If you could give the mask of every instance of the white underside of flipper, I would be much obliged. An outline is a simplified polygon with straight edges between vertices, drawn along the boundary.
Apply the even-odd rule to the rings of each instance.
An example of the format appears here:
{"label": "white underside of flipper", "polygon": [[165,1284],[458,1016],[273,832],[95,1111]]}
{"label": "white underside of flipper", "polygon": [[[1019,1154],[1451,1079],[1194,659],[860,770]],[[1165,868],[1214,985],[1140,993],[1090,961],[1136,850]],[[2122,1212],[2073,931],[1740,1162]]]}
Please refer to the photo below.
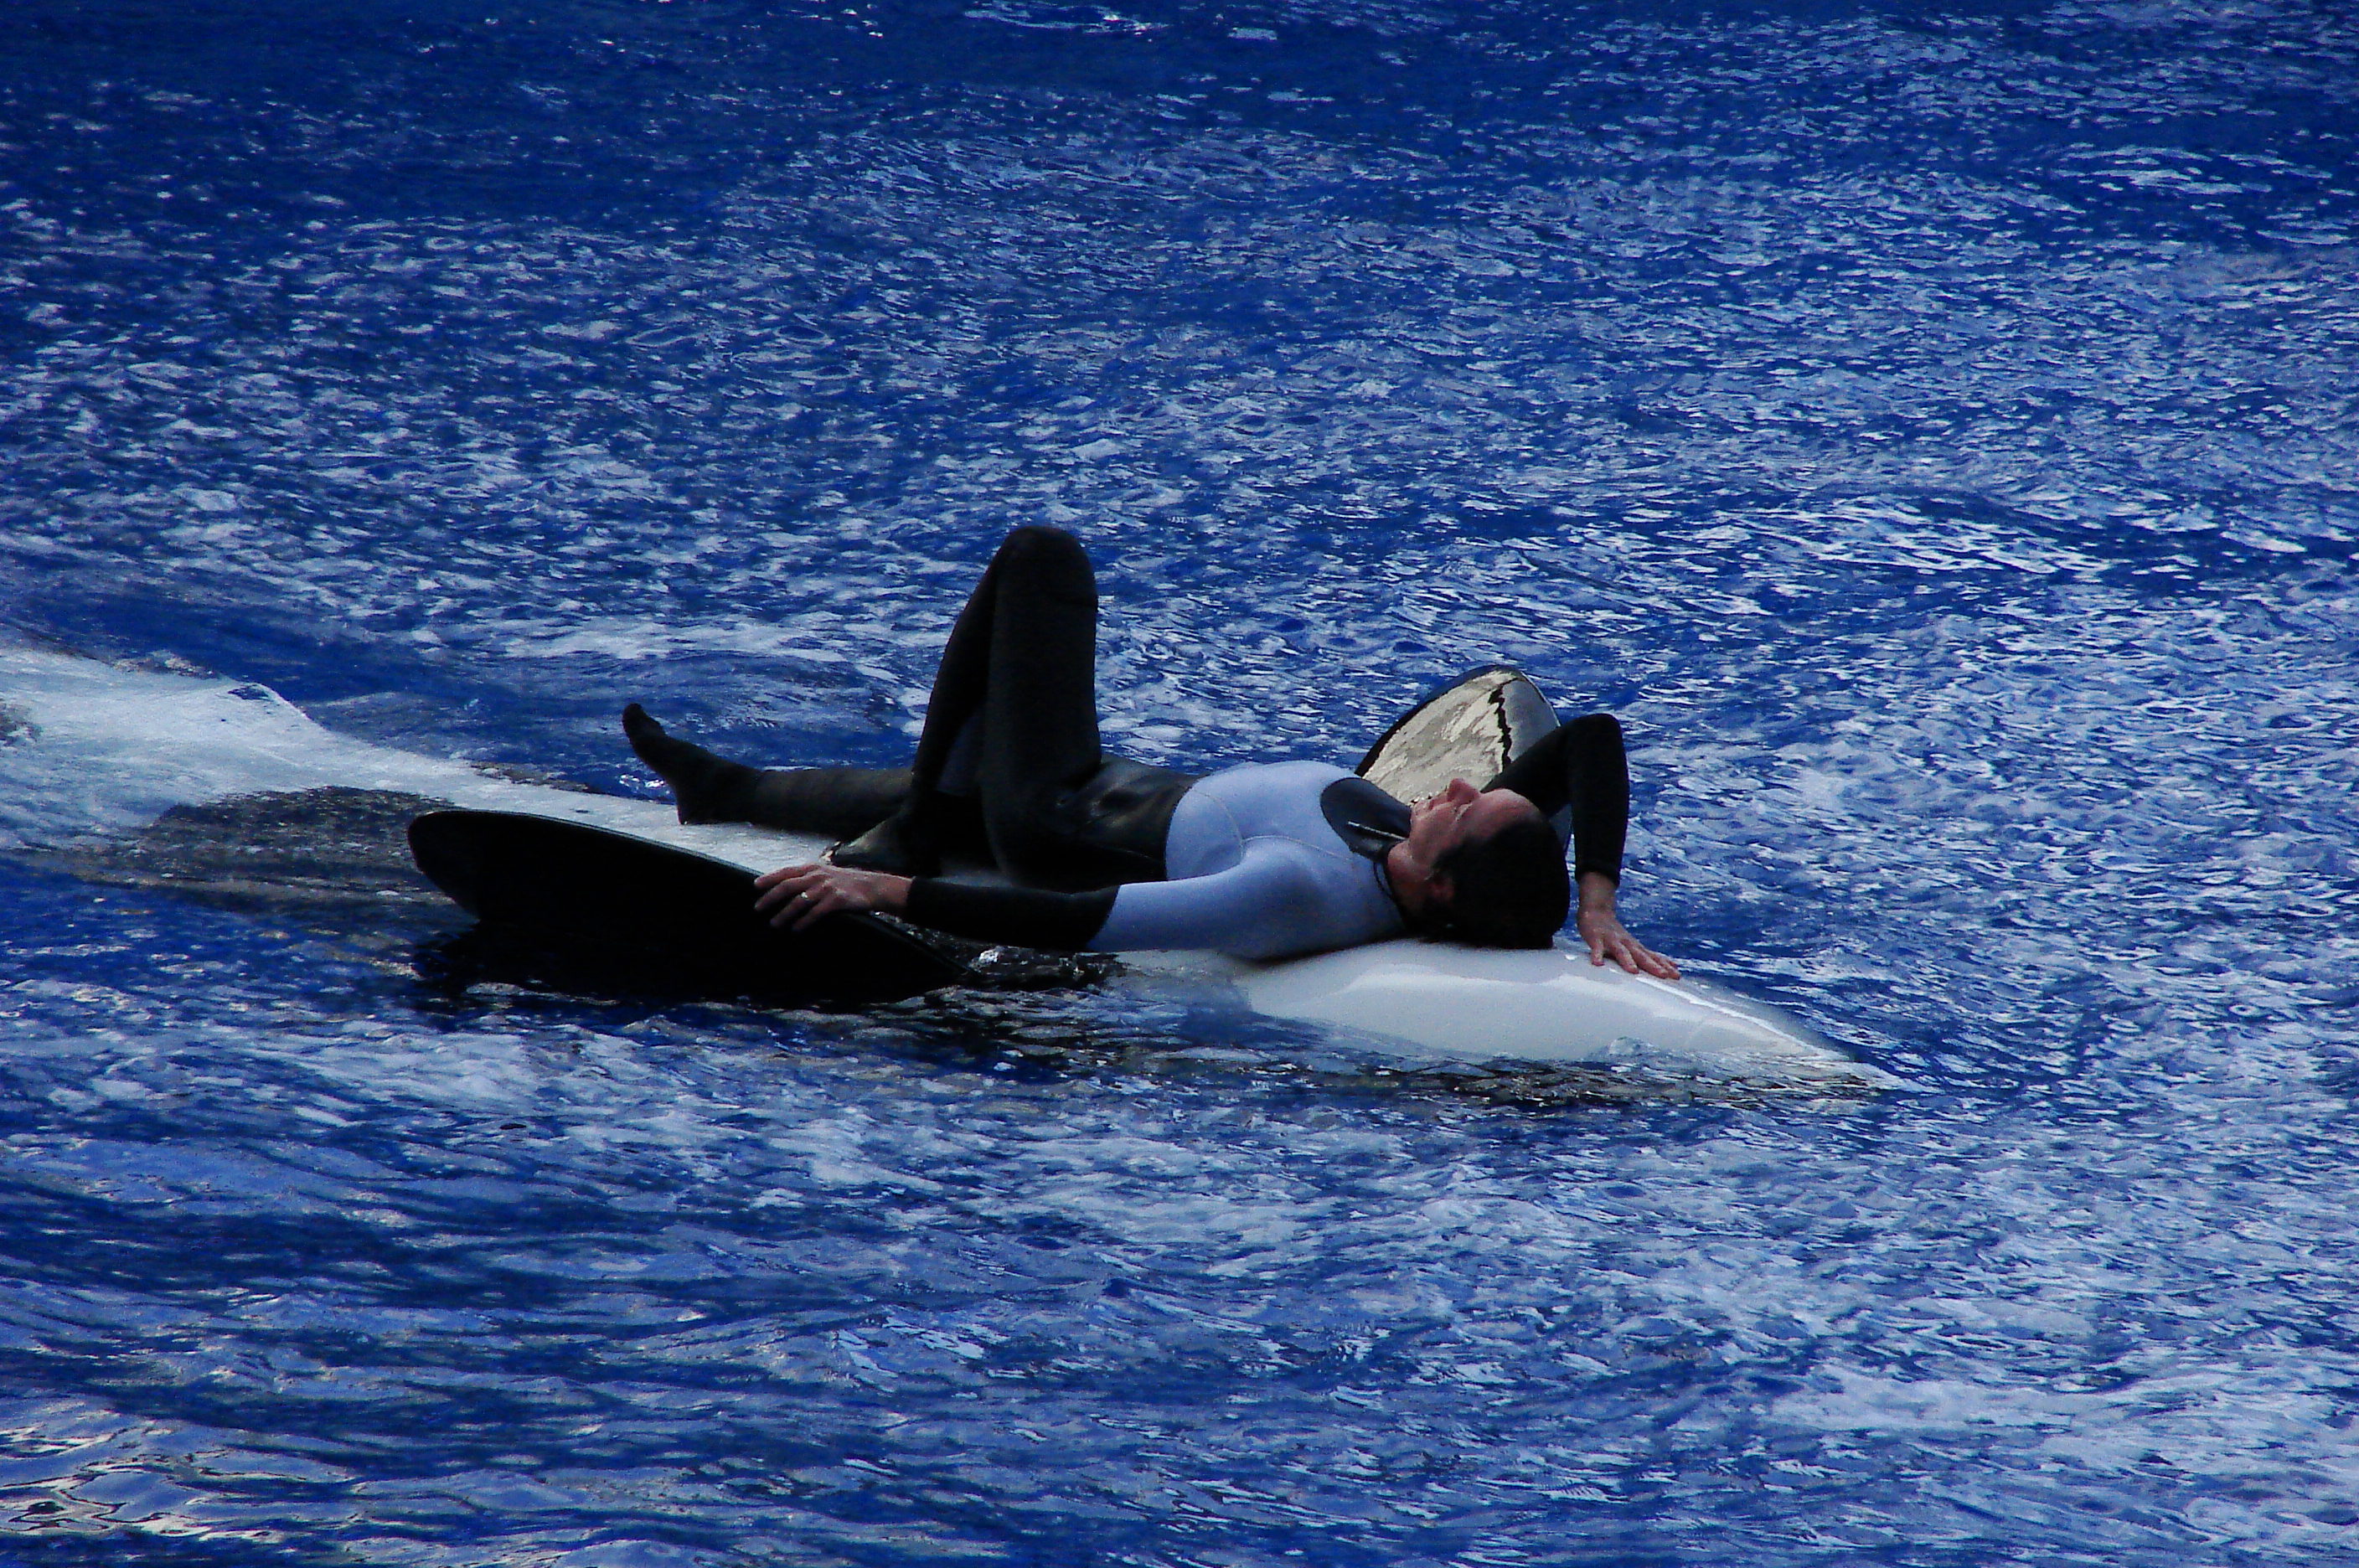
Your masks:
{"label": "white underside of flipper", "polygon": [[1474,671],[1413,709],[1381,739],[1359,766],[1360,774],[1399,800],[1413,803],[1439,794],[1457,778],[1482,788],[1510,760],[1558,724],[1552,705],[1527,678],[1507,667],[1495,666]]}

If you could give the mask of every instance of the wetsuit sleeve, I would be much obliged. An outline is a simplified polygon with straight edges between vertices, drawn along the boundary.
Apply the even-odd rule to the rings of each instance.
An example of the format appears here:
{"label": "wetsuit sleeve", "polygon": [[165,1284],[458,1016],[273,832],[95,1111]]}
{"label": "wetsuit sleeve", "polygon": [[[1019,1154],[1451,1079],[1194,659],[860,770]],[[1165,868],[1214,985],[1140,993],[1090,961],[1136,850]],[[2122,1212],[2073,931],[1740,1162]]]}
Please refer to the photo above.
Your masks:
{"label": "wetsuit sleeve", "polygon": [[977,941],[1006,943],[1051,951],[1076,952],[1088,948],[1115,906],[1115,887],[1072,894],[1004,887],[980,887],[920,877],[911,882],[903,915],[914,923]]}
{"label": "wetsuit sleeve", "polygon": [[1599,872],[1618,882],[1627,828],[1629,780],[1622,728],[1614,715],[1601,713],[1583,716],[1558,727],[1531,746],[1487,786],[1511,789],[1529,799],[1549,818],[1570,806],[1575,873]]}
{"label": "wetsuit sleeve", "polygon": [[1093,951],[1196,950],[1235,952],[1284,947],[1283,932],[1301,929],[1315,912],[1316,892],[1281,847],[1264,840],[1249,845],[1238,864],[1212,875],[1166,881],[1125,884],[1117,888],[1112,911],[1090,945]]}

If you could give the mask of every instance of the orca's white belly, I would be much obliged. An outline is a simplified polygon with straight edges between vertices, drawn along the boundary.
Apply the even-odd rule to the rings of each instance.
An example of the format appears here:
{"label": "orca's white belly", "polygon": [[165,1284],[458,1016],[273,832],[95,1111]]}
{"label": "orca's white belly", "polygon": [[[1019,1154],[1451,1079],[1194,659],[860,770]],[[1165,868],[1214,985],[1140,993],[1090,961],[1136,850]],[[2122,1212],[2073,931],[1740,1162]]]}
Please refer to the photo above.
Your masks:
{"label": "orca's white belly", "polygon": [[1453,1061],[1510,1060],[1536,1063],[1643,1063],[1718,1076],[1883,1088],[1898,1081],[1815,1038],[1775,1010],[1691,978],[1672,983],[1592,964],[1585,952],[1485,950],[1404,939],[1250,968],[1237,981],[1252,1008],[1273,1017],[1346,1028],[1402,1041]]}

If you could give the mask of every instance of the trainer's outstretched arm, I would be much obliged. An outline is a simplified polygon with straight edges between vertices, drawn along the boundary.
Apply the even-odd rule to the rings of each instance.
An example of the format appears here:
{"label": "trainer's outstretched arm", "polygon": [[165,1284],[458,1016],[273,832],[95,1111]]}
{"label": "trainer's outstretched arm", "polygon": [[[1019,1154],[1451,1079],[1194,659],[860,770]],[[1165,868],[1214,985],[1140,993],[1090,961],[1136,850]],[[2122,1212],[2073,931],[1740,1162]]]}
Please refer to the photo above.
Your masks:
{"label": "trainer's outstretched arm", "polygon": [[1016,887],[969,886],[931,877],[914,878],[825,864],[788,866],[756,878],[756,909],[770,916],[771,925],[800,931],[830,913],[872,911],[901,916],[919,924],[983,942],[1014,943],[1052,951],[1085,951],[1104,922],[1115,901],[1115,887],[1074,894]]}
{"label": "trainer's outstretched arm", "polygon": [[1610,960],[1626,971],[1676,982],[1680,977],[1678,966],[1669,959],[1646,947],[1622,925],[1615,911],[1615,884],[1614,879],[1596,872],[1583,871],[1580,876],[1576,929],[1590,951],[1593,964],[1603,965]]}
{"label": "trainer's outstretched arm", "polygon": [[1598,713],[1576,718],[1539,739],[1485,788],[1507,789],[1524,796],[1549,818],[1569,807],[1575,871],[1584,876],[1595,872],[1619,882],[1629,811],[1629,780],[1624,735],[1618,720],[1611,713]]}

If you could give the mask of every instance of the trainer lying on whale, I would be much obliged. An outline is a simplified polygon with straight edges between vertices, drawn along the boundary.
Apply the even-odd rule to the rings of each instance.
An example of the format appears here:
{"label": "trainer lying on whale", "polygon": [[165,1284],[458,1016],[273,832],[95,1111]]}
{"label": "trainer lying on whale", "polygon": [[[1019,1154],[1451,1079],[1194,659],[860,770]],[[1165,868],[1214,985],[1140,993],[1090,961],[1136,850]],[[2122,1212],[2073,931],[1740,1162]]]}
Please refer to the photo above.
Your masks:
{"label": "trainer lying on whale", "polygon": [[[1267,960],[1418,934],[1493,947],[1549,947],[1574,901],[1561,842],[1549,820],[1569,807],[1579,889],[1578,929],[1595,963],[1676,980],[1678,968],[1629,934],[1614,912],[1629,790],[1620,725],[1611,714],[1592,714],[1551,731],[1481,790],[1462,779],[1412,808],[1341,768],[1309,762],[1238,766],[1201,779],[1103,754],[1093,691],[1097,593],[1082,545],[1063,530],[1026,526],[1005,539],[954,625],[934,682],[929,713],[909,768],[755,769],[669,735],[636,703],[623,716],[633,748],[672,786],[682,822],[736,822],[847,837],[826,864],[787,866],[758,878],[758,908],[798,931],[835,910],[878,910],[970,939],[1064,951],[1202,949]],[[945,852],[987,858],[1016,886],[975,886],[939,876]]]}

